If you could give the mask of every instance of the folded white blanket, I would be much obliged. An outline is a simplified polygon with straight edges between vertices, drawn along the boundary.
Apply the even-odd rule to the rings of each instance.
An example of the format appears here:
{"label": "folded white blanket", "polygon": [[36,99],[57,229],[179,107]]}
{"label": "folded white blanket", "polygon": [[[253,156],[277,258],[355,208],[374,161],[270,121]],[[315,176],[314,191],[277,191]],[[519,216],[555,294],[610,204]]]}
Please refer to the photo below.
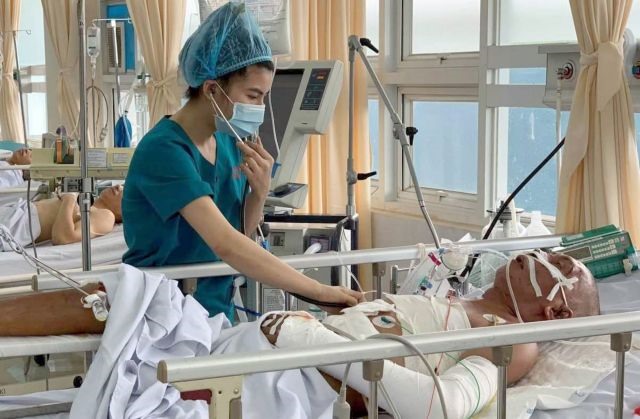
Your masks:
{"label": "folded white blanket", "polygon": [[[576,406],[586,399],[603,379],[615,369],[616,354],[609,347],[610,341],[608,336],[595,337],[548,342],[540,344],[540,356],[534,367],[529,374],[512,387],[507,390],[507,417],[515,419],[526,419],[530,417],[535,409],[545,410],[564,409]],[[497,407],[495,400],[473,418],[496,418]]]}

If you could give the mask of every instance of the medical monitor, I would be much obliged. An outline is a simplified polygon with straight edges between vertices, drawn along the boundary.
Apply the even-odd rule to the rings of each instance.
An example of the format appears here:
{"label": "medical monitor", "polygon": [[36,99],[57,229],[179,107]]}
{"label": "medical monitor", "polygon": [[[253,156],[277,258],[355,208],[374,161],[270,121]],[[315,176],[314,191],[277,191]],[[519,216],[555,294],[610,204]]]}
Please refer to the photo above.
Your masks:
{"label": "medical monitor", "polygon": [[260,135],[264,146],[274,159],[275,162],[278,157],[278,150],[282,143],[284,136],[302,80],[304,73],[304,69],[286,69],[284,70],[278,70],[273,81],[271,103],[274,109],[274,119],[276,130],[276,134],[278,141],[278,147],[276,147],[273,131],[269,105],[267,103],[267,110],[265,116],[264,122],[260,129]]}
{"label": "medical monitor", "polygon": [[297,184],[296,181],[307,146],[309,136],[326,132],[338,99],[343,83],[343,64],[339,61],[296,61],[279,65],[274,78],[271,93],[271,102],[279,151],[274,137],[270,111],[268,102],[264,122],[259,131],[264,146],[274,158],[275,162],[270,194],[267,200],[268,205],[294,208],[298,208],[303,205],[307,190],[306,185]]}

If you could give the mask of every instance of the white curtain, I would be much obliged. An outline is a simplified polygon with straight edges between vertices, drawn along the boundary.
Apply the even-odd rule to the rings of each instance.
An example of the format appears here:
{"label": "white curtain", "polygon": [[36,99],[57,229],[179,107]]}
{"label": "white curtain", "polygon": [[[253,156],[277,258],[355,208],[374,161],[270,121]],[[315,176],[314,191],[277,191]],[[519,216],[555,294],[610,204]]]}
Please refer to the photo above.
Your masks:
{"label": "white curtain", "polygon": [[127,4],[142,51],[146,69],[151,76],[151,81],[148,88],[150,120],[151,127],[165,115],[174,113],[180,106],[180,94],[178,86],[178,56],[180,51],[186,10],[186,0],[127,0]]}
{"label": "white curtain", "polygon": [[[297,1],[293,0],[291,6],[292,54],[295,60],[340,60],[345,64],[341,96],[337,102],[332,121],[325,135],[321,136],[311,136],[298,180],[309,185],[309,194],[306,205],[302,211],[312,213],[339,214],[345,212],[347,191],[345,174],[347,169],[346,165],[349,109],[348,96],[348,56],[347,37],[352,34],[363,34],[365,29],[365,0],[319,0]],[[367,100],[367,75],[363,63],[357,58],[355,74],[354,121],[354,163],[357,172],[369,172],[371,167],[368,125]],[[356,207],[360,217],[358,246],[363,249],[371,247],[371,197],[369,180],[356,183]],[[362,266],[360,272],[363,286],[370,289],[371,270],[369,266]]]}
{"label": "white curtain", "polygon": [[561,233],[578,232],[608,224],[615,224],[629,231],[634,242],[640,244],[640,171],[637,155],[632,103],[623,65],[623,36],[633,0],[569,0],[581,52],[581,68],[573,100],[560,176],[557,221],[557,231]]}
{"label": "white curtain", "polygon": [[21,116],[19,92],[18,87],[13,78],[13,73],[15,66],[15,56],[16,52],[14,48],[12,31],[18,30],[20,16],[21,0],[0,0],[0,19],[1,59],[2,63],[0,85],[0,126],[2,137],[0,139],[16,141],[24,141],[24,134]]}
{"label": "white curtain", "polygon": [[48,33],[52,42],[59,68],[59,73],[57,83],[57,104],[61,121],[69,134],[75,131],[78,120],[80,105],[77,84],[78,48],[77,0],[41,0]]}

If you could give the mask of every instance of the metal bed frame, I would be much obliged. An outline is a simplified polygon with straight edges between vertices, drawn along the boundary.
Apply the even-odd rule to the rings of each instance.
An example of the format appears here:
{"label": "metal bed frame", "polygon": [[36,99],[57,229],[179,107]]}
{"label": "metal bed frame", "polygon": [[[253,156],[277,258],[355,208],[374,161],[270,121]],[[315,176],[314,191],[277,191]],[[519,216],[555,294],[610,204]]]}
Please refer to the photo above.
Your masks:
{"label": "metal bed frame", "polygon": [[[394,262],[419,259],[422,249],[421,245],[407,246],[339,252],[330,252],[312,255],[302,255],[285,256],[280,259],[296,269],[303,269],[374,263]],[[189,265],[182,265],[146,268],[140,268],[143,272],[163,274],[168,278],[177,280],[204,277],[221,276],[238,274],[237,270],[224,263],[217,262]],[[560,245],[561,236],[548,236],[464,242],[464,245],[472,251],[487,249],[501,251],[522,250],[536,248],[551,248]],[[19,275],[0,277],[0,288],[29,287],[34,290],[54,289],[64,285],[60,281],[46,273],[38,275]],[[119,265],[94,266],[91,271],[67,270],[61,271],[78,282],[95,280],[100,274],[117,272]],[[432,246],[426,250],[436,250]]]}
{"label": "metal bed frame", "polygon": [[[412,351],[401,343],[387,340],[365,340],[297,349],[282,349],[241,354],[215,355],[185,359],[172,359],[161,361],[157,369],[158,381],[172,384],[182,391],[201,389],[211,390],[212,398],[210,409],[210,418],[238,418],[231,413],[237,412],[240,401],[243,376],[248,374],[358,362],[363,362],[363,378],[370,382],[369,418],[378,418],[377,383],[383,376],[383,359],[415,355]],[[627,313],[604,315],[591,317],[507,325],[496,328],[480,328],[423,334],[405,337],[425,354],[439,353],[489,347],[493,349],[495,363],[498,368],[498,418],[506,419],[507,368],[511,361],[512,346],[518,344],[603,335],[611,335],[611,350],[616,351],[616,380],[615,419],[621,419],[624,402],[624,372],[625,354],[631,348],[631,332],[640,330],[640,311]]]}
{"label": "metal bed frame", "polygon": [[[371,382],[370,417],[377,418],[377,383],[382,377],[382,359],[411,355],[411,351],[398,342],[369,340],[294,350],[265,351],[240,355],[219,355],[188,359],[173,359],[160,362],[157,373],[159,381],[170,383],[182,391],[208,389],[212,391],[210,418],[239,417],[241,406],[242,375],[262,372],[356,362],[363,362],[364,378]],[[433,333],[408,337],[423,353],[436,353],[492,346],[499,376],[498,418],[506,418],[506,369],[511,360],[511,349],[514,344],[603,335],[611,335],[611,349],[617,352],[616,375],[616,418],[621,418],[624,393],[624,366],[625,354],[631,347],[631,332],[640,330],[640,312],[627,313],[503,326],[489,330],[477,329]],[[283,261],[296,268],[307,268],[372,263],[393,262],[420,258],[421,246],[411,246],[310,255],[303,255],[283,257]],[[169,279],[183,279],[204,276],[219,276],[237,273],[228,264],[218,263],[143,269],[151,273],[164,273]],[[470,249],[518,250],[539,247],[555,247],[560,241],[559,235],[533,238],[493,240],[467,243]],[[38,290],[62,288],[64,284],[47,274],[28,278],[0,278],[1,285]],[[115,266],[96,267],[93,271],[67,273],[76,280],[85,281],[96,280],[100,274],[118,270]],[[80,351],[96,350],[100,338],[90,337]],[[71,347],[57,348],[51,344],[47,353],[69,352]],[[51,405],[52,411],[60,411],[60,405]],[[42,352],[41,346],[32,351]],[[27,349],[28,354],[36,353]],[[15,355],[28,355],[22,352]]]}

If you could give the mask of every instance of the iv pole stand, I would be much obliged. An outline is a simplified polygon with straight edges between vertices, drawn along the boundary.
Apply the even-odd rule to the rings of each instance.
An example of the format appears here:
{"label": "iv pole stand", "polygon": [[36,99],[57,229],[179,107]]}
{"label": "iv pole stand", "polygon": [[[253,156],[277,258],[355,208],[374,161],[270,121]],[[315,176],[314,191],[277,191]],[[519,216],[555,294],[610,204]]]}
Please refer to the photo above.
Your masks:
{"label": "iv pole stand", "polygon": [[357,214],[355,210],[355,185],[358,180],[363,180],[374,174],[357,174],[354,169],[353,144],[354,128],[353,124],[354,90],[354,79],[355,55],[357,51],[366,68],[392,120],[394,138],[400,141],[401,147],[409,169],[420,208],[434,241],[436,248],[440,248],[440,241],[438,235],[426,208],[424,198],[416,174],[411,155],[410,144],[407,134],[407,128],[403,123],[390,101],[381,83],[364,52],[362,44],[378,52],[368,39],[351,35],[348,39],[350,69],[349,74],[349,153],[347,165],[347,179],[348,191],[347,216],[349,220],[357,220]]}
{"label": "iv pole stand", "polygon": [[78,0],[78,7],[79,53],[79,79],[80,91],[79,132],[80,163],[81,181],[81,192],[79,198],[81,217],[82,239],[82,267],[83,271],[91,271],[91,266],[90,212],[92,197],[92,189],[91,180],[88,175],[87,152],[86,90],[86,79],[85,34],[86,30],[85,25],[85,0]]}
{"label": "iv pole stand", "polygon": [[[19,63],[17,43],[17,31],[11,31],[13,39],[14,51],[17,73],[17,79],[19,90],[19,95],[21,111],[21,117],[23,128],[24,143],[28,148],[27,131],[25,116],[24,106],[23,91],[23,87],[21,77],[21,69]],[[28,35],[32,34],[30,30],[25,31]]]}

